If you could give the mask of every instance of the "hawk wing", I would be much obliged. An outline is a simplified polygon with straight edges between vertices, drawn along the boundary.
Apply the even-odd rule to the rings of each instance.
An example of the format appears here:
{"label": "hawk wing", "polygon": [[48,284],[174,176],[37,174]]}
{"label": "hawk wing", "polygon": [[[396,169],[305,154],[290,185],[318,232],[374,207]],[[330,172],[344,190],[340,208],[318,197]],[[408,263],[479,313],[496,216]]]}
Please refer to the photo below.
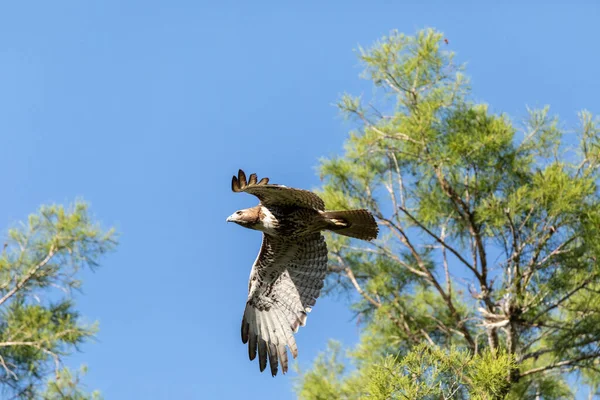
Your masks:
{"label": "hawk wing", "polygon": [[241,335],[243,343],[248,343],[250,360],[256,358],[258,348],[259,364],[261,372],[265,369],[268,357],[272,376],[277,375],[278,359],[284,374],[288,371],[287,346],[295,359],[297,355],[297,346],[293,335],[299,327],[305,325],[307,314],[315,303],[323,286],[327,268],[327,247],[323,237],[319,232],[301,238],[292,242],[283,240],[264,234],[261,249],[250,274],[249,293],[241,327]]}
{"label": "hawk wing", "polygon": [[255,173],[251,174],[248,181],[244,172],[240,169],[238,173],[238,177],[234,176],[232,180],[232,190],[235,192],[244,192],[249,193],[258,197],[262,204],[266,206],[274,205],[285,206],[297,206],[321,210],[325,210],[325,205],[322,199],[314,193],[306,190],[290,188],[282,185],[268,184],[269,179],[265,177],[258,181]]}

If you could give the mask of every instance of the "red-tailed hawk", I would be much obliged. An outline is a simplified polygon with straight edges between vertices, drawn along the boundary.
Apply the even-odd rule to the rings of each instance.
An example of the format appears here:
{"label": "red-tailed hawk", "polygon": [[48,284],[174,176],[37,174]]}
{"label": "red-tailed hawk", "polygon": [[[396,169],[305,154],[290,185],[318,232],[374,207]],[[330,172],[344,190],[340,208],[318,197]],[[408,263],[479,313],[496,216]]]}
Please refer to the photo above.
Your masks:
{"label": "red-tailed hawk", "polygon": [[268,357],[272,376],[277,374],[279,361],[283,373],[287,372],[288,366],[287,345],[293,357],[297,357],[297,346],[293,335],[305,322],[322,289],[327,270],[327,247],[321,231],[328,230],[351,237],[367,240],[375,239],[378,234],[378,226],[368,210],[325,211],[324,201],[312,192],[268,183],[268,177],[258,181],[256,174],[250,174],[248,181],[243,171],[239,170],[238,177],[232,177],[232,191],[245,192],[256,196],[261,201],[257,206],[236,212],[226,219],[247,228],[263,232],[262,246],[250,273],[248,297],[242,321],[241,332],[242,341],[249,344],[249,357],[252,361],[258,353],[261,372],[265,369]]}

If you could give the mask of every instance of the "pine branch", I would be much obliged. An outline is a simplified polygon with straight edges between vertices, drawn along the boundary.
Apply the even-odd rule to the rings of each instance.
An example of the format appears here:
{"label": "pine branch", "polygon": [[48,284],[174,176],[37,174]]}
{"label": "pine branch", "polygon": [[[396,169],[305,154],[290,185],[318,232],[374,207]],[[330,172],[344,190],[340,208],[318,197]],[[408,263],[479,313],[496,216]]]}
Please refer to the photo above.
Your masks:
{"label": "pine branch", "polygon": [[535,315],[531,320],[531,322],[535,322],[539,318],[544,315],[548,315],[549,312],[558,307],[564,302],[570,298],[576,293],[594,280],[598,276],[594,275],[591,275],[561,298],[557,301]]}
{"label": "pine branch", "polygon": [[594,353],[579,357],[574,359],[557,362],[542,367],[534,368],[519,374],[520,378],[534,374],[535,374],[558,368],[574,365],[582,361],[600,357],[600,353]]}
{"label": "pine branch", "polygon": [[410,218],[413,222],[445,248],[454,254],[468,269],[472,271],[479,280],[483,279],[482,278],[478,271],[466,260],[461,256],[462,255],[446,242],[430,230],[414,217],[407,209],[403,207],[399,207],[399,211],[400,210]]}
{"label": "pine branch", "polygon": [[32,268],[29,271],[20,281],[0,299],[0,306],[4,303],[9,299],[29,281],[33,276],[51,260],[54,255],[56,250],[53,244],[47,255],[42,261]]}

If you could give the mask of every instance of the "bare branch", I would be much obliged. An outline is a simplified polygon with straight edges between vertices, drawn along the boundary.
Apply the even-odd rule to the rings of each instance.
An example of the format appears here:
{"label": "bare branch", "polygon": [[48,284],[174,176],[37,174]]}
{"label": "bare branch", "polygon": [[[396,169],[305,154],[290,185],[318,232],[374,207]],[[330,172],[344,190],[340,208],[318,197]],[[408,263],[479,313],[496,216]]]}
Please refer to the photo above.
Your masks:
{"label": "bare branch", "polygon": [[542,355],[556,351],[556,349],[554,348],[545,348],[529,353],[525,354],[520,357],[519,362],[522,362],[530,358],[534,358],[536,359]]}
{"label": "bare branch", "polygon": [[594,279],[596,278],[596,275],[591,275],[560,299],[543,310],[541,311],[531,319],[532,322],[536,321],[540,317],[548,313],[559,306],[577,292],[582,289]]}
{"label": "bare branch", "polygon": [[[43,341],[9,341],[5,342],[0,342],[0,347],[24,346],[28,346],[33,347],[52,357],[54,361],[55,365],[55,370],[56,376],[58,379],[60,368],[60,359],[59,355],[48,349],[42,346]],[[2,360],[2,364],[4,364],[4,360]]]}
{"label": "bare branch", "polygon": [[32,268],[29,271],[20,281],[0,299],[0,306],[4,303],[26,284],[35,274],[51,260],[55,253],[55,248],[56,247],[52,246],[49,251],[45,258]]}
{"label": "bare branch", "polygon": [[[521,252],[520,250],[518,234],[513,222],[510,214],[510,210],[507,209],[505,213],[507,219],[511,230],[513,243],[512,244],[513,251],[510,259],[512,260],[514,267],[514,277],[516,282],[517,288],[517,292],[520,293],[519,287],[520,285],[520,273],[519,269]],[[507,267],[510,268],[509,264]]]}
{"label": "bare branch", "polygon": [[588,354],[574,359],[557,362],[542,367],[534,368],[519,374],[519,377],[523,377],[534,374],[546,371],[557,368],[560,368],[573,365],[578,363],[578,362],[600,357],[600,353],[595,353],[591,354]]}
{"label": "bare branch", "polygon": [[[424,277],[434,286],[448,307],[450,314],[454,317],[457,322],[458,329],[464,334],[465,339],[468,343],[470,348],[473,349],[475,345],[472,337],[466,325],[462,323],[461,317],[454,305],[452,299],[445,291],[432,273],[426,266],[422,258],[410,241],[407,235],[403,230],[396,226],[397,231],[401,235],[400,239],[409,250],[417,262],[418,265],[422,272]],[[378,217],[389,224],[394,225],[392,222],[386,219],[381,214]]]}
{"label": "bare branch", "polygon": [[351,282],[359,294],[367,300],[373,305],[378,308],[381,307],[381,303],[378,302],[374,299],[361,288],[357,281],[351,268],[347,266],[343,259],[338,253],[334,253],[339,262],[343,266],[343,270],[348,278]]}
{"label": "bare branch", "polygon": [[55,378],[58,380],[60,376],[60,360],[59,356],[55,353],[51,351],[40,346],[33,346],[40,350],[48,355],[49,355],[54,359],[55,367]]}
{"label": "bare branch", "polygon": [[519,227],[519,231],[522,231],[527,223],[531,217],[535,208],[533,207],[531,207],[525,219],[524,219]]}
{"label": "bare branch", "polygon": [[[449,296],[452,297],[452,288],[451,283],[448,263],[446,251],[446,246],[442,245],[441,248],[444,269],[446,281],[446,290]],[[446,226],[448,221],[441,226],[441,232],[440,239],[445,242]]]}
{"label": "bare branch", "polygon": [[426,227],[411,214],[408,210],[403,207],[400,207],[400,210],[404,213],[417,225],[424,231],[427,233],[445,248],[451,252],[470,270],[475,274],[478,279],[481,279],[479,272],[475,269],[473,267],[469,262],[462,257],[458,251],[457,251],[434,233]]}
{"label": "bare branch", "polygon": [[[397,219],[398,213],[398,206],[392,178],[392,171],[390,170],[388,174],[388,183],[384,183],[384,185],[388,191],[394,212],[394,213],[391,218]],[[400,201],[403,201],[402,197]]]}
{"label": "bare branch", "polygon": [[18,378],[16,374],[8,367],[3,357],[0,354],[0,363],[4,369],[6,371],[7,375],[11,376],[14,380],[18,380]]}
{"label": "bare branch", "polygon": [[398,161],[394,152],[391,152],[390,155],[394,163],[395,170],[398,177],[399,190],[401,202],[402,207],[406,207],[405,200],[406,197],[404,184],[401,171],[399,167],[399,165]]}
{"label": "bare branch", "polygon": [[427,274],[421,271],[414,268],[400,258],[386,247],[378,244],[374,242],[370,243],[370,244],[380,250],[380,251],[373,250],[373,249],[343,245],[344,248],[355,251],[372,253],[388,257],[408,270],[416,275],[423,277],[427,277]]}
{"label": "bare branch", "polygon": [[411,91],[407,88],[405,88],[400,85],[396,80],[392,74],[386,71],[386,75],[389,77],[384,79],[384,80],[388,85],[391,88],[398,93],[401,94],[409,93]]}
{"label": "bare branch", "polygon": [[[367,126],[382,137],[386,139],[391,139],[396,140],[400,139],[406,141],[423,146],[426,144],[422,141],[414,139],[406,133],[399,132],[395,132],[390,134],[384,132],[365,118],[364,117],[363,121]],[[362,114],[356,114],[360,117]]]}
{"label": "bare branch", "polygon": [[541,266],[545,264],[549,259],[559,254],[563,254],[567,251],[562,251],[562,249],[576,239],[576,237],[571,237],[557,247],[545,257],[543,259],[536,263],[536,266]]}
{"label": "bare branch", "polygon": [[428,278],[431,276],[425,264],[416,249],[412,244],[403,229],[398,226],[388,219],[384,217],[381,213],[377,213],[377,218],[381,220],[383,224],[389,227],[394,235],[407,247],[415,259],[421,271],[417,273],[419,275]]}
{"label": "bare branch", "polygon": [[487,286],[487,260],[485,246],[478,227],[470,210],[469,206],[458,194],[443,175],[441,167],[435,165],[434,171],[441,187],[444,192],[451,200],[454,207],[461,217],[467,224],[470,232],[475,241],[481,266],[480,276],[481,276],[480,282],[483,286],[482,288],[486,293],[486,298],[485,300],[489,307],[493,307],[492,306],[488,298],[489,289]]}
{"label": "bare branch", "polygon": [[0,347],[23,346],[35,346],[39,345],[39,342],[33,341],[7,341],[5,342],[0,342]]}
{"label": "bare branch", "polygon": [[571,237],[560,244],[540,261],[538,260],[545,246],[554,234],[556,232],[556,228],[550,230],[542,239],[538,244],[530,261],[527,266],[526,270],[523,274],[523,280],[524,282],[523,287],[527,287],[531,278],[536,270],[538,269],[546,263],[553,257],[561,253],[563,248],[569,244],[578,237],[574,236]]}

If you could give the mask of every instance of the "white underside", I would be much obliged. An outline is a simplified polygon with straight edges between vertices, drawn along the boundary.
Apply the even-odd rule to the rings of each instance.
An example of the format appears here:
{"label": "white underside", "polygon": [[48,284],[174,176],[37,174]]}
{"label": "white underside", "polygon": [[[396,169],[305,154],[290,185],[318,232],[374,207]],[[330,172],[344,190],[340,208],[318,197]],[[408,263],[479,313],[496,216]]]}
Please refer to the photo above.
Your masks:
{"label": "white underside", "polygon": [[266,207],[262,206],[261,211],[264,216],[262,219],[262,228],[261,230],[266,233],[271,233],[271,234],[275,233],[275,232],[277,225],[277,221],[273,214],[269,211]]}

